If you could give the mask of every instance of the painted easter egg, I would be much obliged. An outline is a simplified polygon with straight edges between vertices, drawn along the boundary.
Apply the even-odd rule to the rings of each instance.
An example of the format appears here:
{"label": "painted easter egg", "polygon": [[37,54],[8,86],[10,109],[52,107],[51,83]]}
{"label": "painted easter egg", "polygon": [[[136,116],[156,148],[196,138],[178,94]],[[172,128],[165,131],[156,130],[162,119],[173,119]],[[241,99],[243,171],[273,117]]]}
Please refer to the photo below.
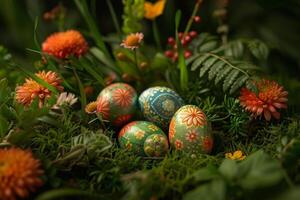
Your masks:
{"label": "painted easter egg", "polygon": [[169,146],[167,137],[162,130],[151,122],[143,121],[133,121],[123,127],[119,133],[118,138],[119,143],[122,148],[125,148],[139,156],[159,157],[163,156],[167,153]]}
{"label": "painted easter egg", "polygon": [[201,109],[196,106],[192,105],[187,105],[180,108],[174,115],[170,123],[169,130],[169,140],[170,144],[173,148],[177,150],[181,150],[185,152],[194,154],[195,153],[210,153],[212,149],[213,145],[213,138],[210,129],[208,125],[207,119],[204,113]]}
{"label": "painted easter egg", "polygon": [[137,108],[137,94],[133,87],[127,84],[123,83],[115,83],[108,86],[102,90],[97,99],[97,111],[105,121],[106,120],[110,121],[114,126],[121,126],[129,122],[135,112]]}
{"label": "painted easter egg", "polygon": [[146,119],[154,123],[160,127],[164,129],[168,128],[169,123],[171,119],[174,114],[180,107],[184,105],[184,101],[182,99],[176,92],[169,88],[165,87],[152,87],[142,92],[142,93],[139,98],[139,105],[142,113]]}

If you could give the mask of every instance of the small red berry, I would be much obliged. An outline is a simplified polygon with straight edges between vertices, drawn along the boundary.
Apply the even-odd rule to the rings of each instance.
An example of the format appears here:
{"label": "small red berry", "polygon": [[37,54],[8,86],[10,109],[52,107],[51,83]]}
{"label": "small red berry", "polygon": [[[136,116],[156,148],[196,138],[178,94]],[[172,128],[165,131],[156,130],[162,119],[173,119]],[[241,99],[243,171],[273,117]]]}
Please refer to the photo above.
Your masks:
{"label": "small red berry", "polygon": [[178,34],[179,39],[182,39],[183,35],[182,31],[181,33],[180,31]]}
{"label": "small red berry", "polygon": [[173,57],[174,53],[174,52],[170,50],[166,50],[168,51],[165,51],[165,56],[171,58]]}
{"label": "small red berry", "polygon": [[185,50],[184,55],[185,58],[188,58],[192,56],[192,52],[188,50]]}
{"label": "small red berry", "polygon": [[182,46],[186,46],[187,42],[185,41],[187,40],[181,39],[181,42]]}
{"label": "small red berry", "polygon": [[196,23],[200,23],[201,21],[201,17],[199,16],[195,16],[194,19],[195,24]]}
{"label": "small red berry", "polygon": [[174,62],[178,60],[178,53],[176,52],[173,57],[172,59],[173,61]]}
{"label": "small red berry", "polygon": [[189,31],[189,35],[193,38],[194,38],[199,34],[195,31],[191,31],[190,33]]}
{"label": "small red berry", "polygon": [[169,37],[168,40],[168,44],[170,45],[174,45],[175,43],[175,39],[173,37]]}
{"label": "small red berry", "polygon": [[191,40],[191,37],[188,35],[186,35],[184,39],[188,44]]}

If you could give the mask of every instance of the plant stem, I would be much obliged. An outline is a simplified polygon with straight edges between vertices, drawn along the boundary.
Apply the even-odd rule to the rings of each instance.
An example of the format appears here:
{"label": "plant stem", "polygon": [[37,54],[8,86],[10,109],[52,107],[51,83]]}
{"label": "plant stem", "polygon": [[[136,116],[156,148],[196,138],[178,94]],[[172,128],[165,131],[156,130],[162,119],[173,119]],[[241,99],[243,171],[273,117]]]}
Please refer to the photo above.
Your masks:
{"label": "plant stem", "polygon": [[190,17],[184,32],[183,37],[184,38],[190,29],[194,20],[194,18],[196,15],[199,9],[201,4],[203,1],[204,0],[197,0],[196,5],[195,3],[194,9],[192,13],[191,17]]}
{"label": "plant stem", "polygon": [[121,41],[122,35],[119,23],[117,17],[116,13],[112,5],[111,0],[106,0],[107,4],[109,8],[110,13],[112,17],[114,25],[116,29],[120,39]]}
{"label": "plant stem", "polygon": [[87,2],[86,0],[74,0],[75,3],[85,20],[95,41],[97,45],[104,53],[107,57],[109,59],[112,61],[112,58],[109,52],[106,47],[101,34],[97,26],[90,13],[88,9]]}
{"label": "plant stem", "polygon": [[135,50],[134,48],[134,55],[136,68],[139,74],[140,74],[140,71],[138,65],[137,52],[136,48]]}
{"label": "plant stem", "polygon": [[236,67],[229,62],[225,59],[215,54],[211,53],[204,53],[207,54],[216,58],[222,61],[231,67],[239,71],[244,74],[248,77],[250,77],[248,73],[241,69],[237,67]]}
{"label": "plant stem", "polygon": [[162,48],[160,40],[160,36],[156,21],[155,18],[152,22],[153,35],[157,46],[160,51],[162,50]]}
{"label": "plant stem", "polygon": [[82,113],[85,119],[86,114],[85,116],[85,107],[87,102],[86,100],[86,96],[85,94],[83,85],[79,77],[75,68],[73,66],[72,70],[76,80],[79,87],[80,96],[81,104]]}

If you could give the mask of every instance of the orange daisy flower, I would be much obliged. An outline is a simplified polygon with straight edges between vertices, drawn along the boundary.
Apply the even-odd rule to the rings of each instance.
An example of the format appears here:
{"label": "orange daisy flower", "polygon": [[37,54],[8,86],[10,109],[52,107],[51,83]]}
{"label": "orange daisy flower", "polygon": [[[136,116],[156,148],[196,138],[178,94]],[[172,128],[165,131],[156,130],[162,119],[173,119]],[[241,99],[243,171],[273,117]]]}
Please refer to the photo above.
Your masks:
{"label": "orange daisy flower", "polygon": [[97,106],[97,112],[101,114],[103,119],[105,120],[109,119],[109,114],[110,110],[109,99],[107,98],[101,97],[98,99]]}
{"label": "orange daisy flower", "polygon": [[31,152],[22,150],[17,148],[11,148],[9,149],[0,149],[0,199],[7,200],[15,200],[21,198],[25,198],[29,196],[30,192],[34,192],[37,188],[41,186],[43,183],[40,177],[43,173],[40,167],[40,161],[34,158]]}
{"label": "orange daisy flower", "polygon": [[132,94],[133,92],[131,88],[125,89],[124,89],[119,88],[115,90],[113,94],[113,98],[117,105],[118,105],[122,107],[126,107],[130,106],[130,105],[132,102]]}
{"label": "orange daisy flower", "polygon": [[258,90],[258,95],[254,92],[253,92],[246,88],[242,88],[240,94],[240,98],[239,96],[240,103],[247,111],[251,112],[253,117],[257,117],[263,114],[265,119],[270,122],[272,116],[276,119],[280,119],[280,113],[276,110],[279,109],[287,108],[286,104],[288,100],[287,98],[288,92],[284,90],[284,88],[275,82],[263,79],[258,82],[254,82]]}
{"label": "orange daisy flower", "polygon": [[186,126],[202,126],[206,124],[206,117],[204,113],[195,107],[188,107],[182,114],[182,122],[186,124],[188,125]]}
{"label": "orange daisy flower", "polygon": [[73,55],[74,56],[78,57],[84,54],[88,51],[88,45],[81,33],[75,30],[67,30],[69,31],[55,33],[51,35],[46,39],[42,45],[42,51],[58,58],[63,59]]}
{"label": "orange daisy flower", "polygon": [[154,3],[146,1],[144,4],[144,16],[146,19],[153,20],[162,14],[165,6],[166,0],[159,0],[155,3]]}
{"label": "orange daisy flower", "polygon": [[[44,103],[47,98],[51,97],[52,92],[50,91],[46,88],[30,78],[26,79],[24,84],[16,88],[16,101],[26,106],[28,106],[32,103],[35,98],[39,98],[39,106],[42,107]],[[42,71],[35,74],[37,76],[60,91],[63,91],[63,87],[61,85],[62,80],[58,77],[57,73],[51,71],[45,72],[46,71]]]}
{"label": "orange daisy flower", "polygon": [[190,142],[196,142],[198,137],[198,134],[196,130],[190,130],[186,135],[186,140],[188,140]]}
{"label": "orange daisy flower", "polygon": [[129,35],[122,41],[121,46],[123,46],[125,48],[133,50],[139,47],[144,37],[143,33],[133,33]]}
{"label": "orange daisy flower", "polygon": [[93,114],[97,112],[97,108],[98,102],[94,101],[92,102],[90,102],[90,103],[86,105],[85,110],[85,112],[89,114]]}

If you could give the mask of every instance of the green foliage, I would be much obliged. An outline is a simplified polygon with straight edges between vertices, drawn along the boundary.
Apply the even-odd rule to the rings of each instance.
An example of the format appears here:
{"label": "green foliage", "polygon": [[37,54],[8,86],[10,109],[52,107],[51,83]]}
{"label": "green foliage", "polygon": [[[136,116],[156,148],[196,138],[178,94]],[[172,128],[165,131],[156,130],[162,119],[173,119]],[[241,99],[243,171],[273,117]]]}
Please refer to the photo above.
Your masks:
{"label": "green foliage", "polygon": [[[255,190],[271,187],[280,183],[283,179],[284,175],[279,162],[271,158],[262,151],[258,151],[250,156],[243,161],[239,162],[232,160],[225,159],[221,164],[219,168],[211,167],[203,168],[197,171],[191,176],[191,180],[199,183],[201,185],[186,194],[183,199],[187,199],[191,200],[200,198],[209,200],[236,199],[250,199],[255,197]],[[244,190],[244,193],[240,192]]]}
{"label": "green foliage", "polygon": [[123,0],[124,8],[123,21],[123,25],[122,29],[125,34],[133,33],[138,32],[142,30],[141,19],[143,19],[144,15],[144,0]]}
{"label": "green foliage", "polygon": [[250,63],[251,59],[245,59],[247,56],[246,48],[257,60],[266,60],[268,53],[268,48],[264,43],[258,40],[249,40],[243,39],[231,41],[223,45],[222,46],[217,38],[206,33],[201,33],[190,46],[194,51],[194,55],[188,61],[191,71],[199,70],[199,77],[203,79],[205,76],[208,81],[214,81],[215,86],[222,83],[223,92],[229,91],[230,94],[235,93],[239,88],[247,83],[251,82],[252,77],[256,71],[260,70],[258,67]]}

